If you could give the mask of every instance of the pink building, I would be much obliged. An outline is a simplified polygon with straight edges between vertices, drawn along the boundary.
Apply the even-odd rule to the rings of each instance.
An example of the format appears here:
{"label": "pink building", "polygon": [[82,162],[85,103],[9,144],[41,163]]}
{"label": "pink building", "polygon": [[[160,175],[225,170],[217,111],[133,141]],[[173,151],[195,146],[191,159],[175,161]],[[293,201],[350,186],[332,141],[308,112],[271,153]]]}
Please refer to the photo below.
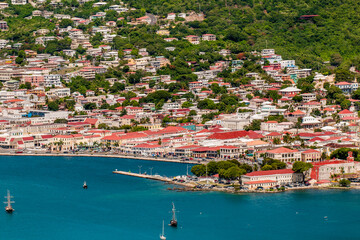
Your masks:
{"label": "pink building", "polygon": [[45,79],[43,75],[31,75],[27,76],[24,76],[24,80],[25,82],[29,82],[32,84],[30,85],[40,86],[44,86],[45,82]]}

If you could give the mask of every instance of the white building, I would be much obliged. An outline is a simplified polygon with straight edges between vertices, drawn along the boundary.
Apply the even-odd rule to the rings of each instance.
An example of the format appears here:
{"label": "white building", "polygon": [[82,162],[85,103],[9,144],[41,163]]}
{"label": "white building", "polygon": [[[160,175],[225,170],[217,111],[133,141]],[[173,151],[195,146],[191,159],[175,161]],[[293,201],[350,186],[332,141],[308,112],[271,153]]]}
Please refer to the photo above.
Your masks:
{"label": "white building", "polygon": [[45,93],[49,96],[62,98],[63,97],[70,96],[70,88],[57,88],[55,89],[51,89],[47,92]]}
{"label": "white building", "polygon": [[45,75],[44,77],[45,87],[62,87],[61,80],[61,76],[58,74],[52,74],[48,75]]}
{"label": "white building", "polygon": [[286,163],[289,162],[301,161],[301,152],[296,149],[291,149],[283,147],[282,147],[266,151],[266,156]]}
{"label": "white building", "polygon": [[282,69],[287,68],[294,68],[295,66],[295,60],[282,60],[281,62],[280,60],[281,67]]}
{"label": "white building", "polygon": [[275,54],[275,49],[263,49],[261,52],[261,54],[262,56],[273,55]]}
{"label": "white building", "polygon": [[241,176],[242,184],[250,189],[256,189],[257,187],[268,188],[273,187],[277,185],[285,185],[291,183],[298,182],[302,182],[304,176],[300,173],[296,173],[291,169],[280,169],[280,170],[258,171],[252,172],[245,175]]}
{"label": "white building", "polygon": [[23,5],[27,4],[27,0],[11,0],[11,4],[14,5]]}
{"label": "white building", "polygon": [[0,39],[0,49],[2,49],[6,47],[9,41],[4,39]]}
{"label": "white building", "polygon": [[4,9],[9,7],[8,3],[4,2],[1,2],[0,5],[0,9]]}

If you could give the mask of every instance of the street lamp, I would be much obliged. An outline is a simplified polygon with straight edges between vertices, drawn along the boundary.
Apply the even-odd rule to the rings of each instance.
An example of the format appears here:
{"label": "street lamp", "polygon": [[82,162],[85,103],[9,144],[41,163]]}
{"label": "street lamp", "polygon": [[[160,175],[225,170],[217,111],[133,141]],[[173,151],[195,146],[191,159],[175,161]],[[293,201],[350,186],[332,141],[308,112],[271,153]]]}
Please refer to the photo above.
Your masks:
{"label": "street lamp", "polygon": [[142,165],[138,166],[139,168],[139,174],[141,174],[141,171]]}

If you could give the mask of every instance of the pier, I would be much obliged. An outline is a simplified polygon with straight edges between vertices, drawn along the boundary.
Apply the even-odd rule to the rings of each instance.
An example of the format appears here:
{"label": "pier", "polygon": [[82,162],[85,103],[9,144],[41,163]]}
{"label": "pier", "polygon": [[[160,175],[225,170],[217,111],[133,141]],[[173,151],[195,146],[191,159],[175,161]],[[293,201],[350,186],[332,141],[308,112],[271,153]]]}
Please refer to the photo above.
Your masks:
{"label": "pier", "polygon": [[179,185],[187,187],[194,187],[194,184],[188,183],[183,183],[174,181],[173,182],[174,178],[165,177],[158,175],[152,175],[136,173],[131,172],[121,171],[116,170],[112,172],[115,174],[118,174],[123,175],[135,177],[149,179],[160,181],[173,184]]}

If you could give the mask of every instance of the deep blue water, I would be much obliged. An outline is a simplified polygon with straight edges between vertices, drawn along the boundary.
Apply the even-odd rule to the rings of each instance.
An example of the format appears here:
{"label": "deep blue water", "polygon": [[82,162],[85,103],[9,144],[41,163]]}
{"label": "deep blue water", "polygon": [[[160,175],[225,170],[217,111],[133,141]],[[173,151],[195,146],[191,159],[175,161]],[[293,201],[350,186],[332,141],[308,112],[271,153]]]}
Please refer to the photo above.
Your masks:
{"label": "deep blue water", "polygon": [[[220,193],[185,192],[167,191],[168,185],[155,181],[112,174],[113,169],[138,171],[138,165],[142,165],[142,171],[149,171],[148,167],[154,167],[153,172],[168,176],[186,173],[186,165],[181,164],[110,158],[54,157],[0,156],[0,195],[6,195],[6,190],[10,189],[15,201],[14,207],[15,212],[11,215],[0,209],[0,239],[13,240],[59,240],[67,239],[71,240],[126,239],[136,240],[159,239],[163,219],[168,223],[171,217],[171,202],[174,202],[178,210],[179,227],[175,229],[165,225],[165,234],[168,240],[198,239],[200,240],[241,239],[360,239],[360,235],[357,231],[360,225],[360,190],[340,190],[318,191],[312,190],[271,194],[242,194],[236,195]],[[90,189],[83,191],[82,186],[85,179]]]}

